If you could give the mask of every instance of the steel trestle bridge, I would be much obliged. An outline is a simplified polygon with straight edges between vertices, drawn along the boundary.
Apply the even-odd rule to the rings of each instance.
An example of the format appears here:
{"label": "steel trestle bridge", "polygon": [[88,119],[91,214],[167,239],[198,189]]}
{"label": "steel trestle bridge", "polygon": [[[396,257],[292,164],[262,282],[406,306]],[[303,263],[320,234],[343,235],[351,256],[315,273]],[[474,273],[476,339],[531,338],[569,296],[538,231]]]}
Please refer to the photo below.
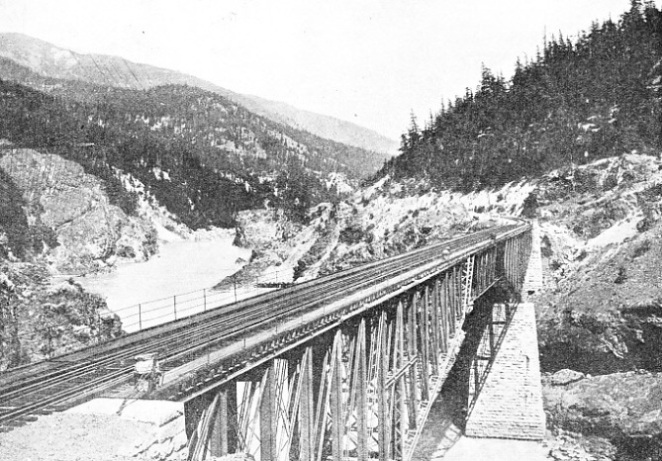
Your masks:
{"label": "steel trestle bridge", "polygon": [[[520,222],[467,235],[217,308],[47,360],[12,369],[0,375],[0,429],[27,423],[42,414],[60,410],[121,387],[133,378],[135,355],[157,353],[164,373],[159,386],[142,398],[185,401],[190,460],[245,451],[262,460],[381,459],[410,459],[431,405],[457,356],[466,335],[473,334],[464,323],[473,313],[489,305],[489,293],[499,286],[517,294],[521,288],[531,248],[531,225]],[[489,348],[496,348],[500,337],[489,323]]]}

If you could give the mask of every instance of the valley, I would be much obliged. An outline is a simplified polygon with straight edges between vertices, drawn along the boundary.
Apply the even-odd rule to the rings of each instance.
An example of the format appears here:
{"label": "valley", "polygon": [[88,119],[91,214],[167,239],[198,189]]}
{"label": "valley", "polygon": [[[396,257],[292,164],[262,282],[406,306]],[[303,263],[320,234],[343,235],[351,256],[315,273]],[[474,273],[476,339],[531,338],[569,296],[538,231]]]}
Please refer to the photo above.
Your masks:
{"label": "valley", "polygon": [[510,79],[483,66],[478,86],[447,102],[421,124],[413,114],[398,148],[392,139],[356,125],[255,96],[239,94],[193,76],[112,56],[77,53],[19,33],[0,34],[0,372],[117,338],[217,306],[297,284],[521,219],[532,223],[540,235],[544,287],[529,300],[534,302],[547,432],[544,442],[547,460],[662,460],[662,49],[662,13],[654,2],[633,2],[619,18],[596,23],[573,39],[561,34],[547,38],[535,57],[518,60]]}

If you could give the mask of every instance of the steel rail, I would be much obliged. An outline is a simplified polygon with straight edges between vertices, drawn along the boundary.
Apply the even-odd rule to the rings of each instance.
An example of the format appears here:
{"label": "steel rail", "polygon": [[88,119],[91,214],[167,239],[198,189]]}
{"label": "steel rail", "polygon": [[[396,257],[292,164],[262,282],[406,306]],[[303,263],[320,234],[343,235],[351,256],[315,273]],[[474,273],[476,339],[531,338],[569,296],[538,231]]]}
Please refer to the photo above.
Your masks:
{"label": "steel rail", "polygon": [[[86,365],[82,364],[74,363],[68,369],[57,368],[54,372],[54,376],[59,380],[64,377],[74,374],[74,378],[80,377],[80,372],[86,371],[92,368],[98,368],[108,363],[127,358],[144,351],[131,348],[127,349],[122,349],[122,354],[117,356],[113,355],[104,360],[88,361]],[[24,392],[38,386],[39,393],[44,391],[44,385],[50,381],[45,379],[43,375],[33,377],[33,385],[25,387],[25,381],[19,386],[13,386],[16,391],[11,393],[11,386],[4,389],[10,391],[4,394],[5,398],[12,396],[16,392]],[[237,322],[233,322],[232,326],[254,325],[250,322],[254,319],[258,320],[264,316],[260,305],[260,309],[252,309],[249,311],[244,310],[240,312],[241,316],[237,316]],[[332,280],[332,287],[348,281],[347,278],[351,280],[356,279],[365,279],[364,271],[352,277],[344,277],[338,281]],[[312,293],[307,291],[303,296],[286,298],[287,303],[292,303],[296,305],[298,299],[302,297],[307,298],[320,292],[322,290],[316,290]],[[275,320],[280,316],[281,312],[280,306],[276,306],[277,315],[261,319],[267,322]],[[207,330],[216,331],[216,324],[207,324],[203,330]],[[170,360],[189,354],[191,351],[185,350]],[[224,338],[227,338],[228,329],[226,328],[219,332]],[[302,304],[299,308],[307,309],[311,306]],[[222,322],[226,324],[232,318],[224,318]],[[326,284],[323,291],[328,291],[328,284]],[[173,337],[168,337],[167,340],[170,344]],[[153,350],[155,345],[152,344],[148,347]],[[315,298],[319,305],[320,298]],[[235,334],[235,328],[230,331]],[[323,302],[327,298],[321,298]],[[389,273],[385,275],[391,275],[390,271]]]}
{"label": "steel rail", "polygon": [[[294,287],[290,287],[255,297],[208,311],[211,315],[202,316],[198,314],[192,317],[200,316],[199,320],[189,317],[164,325],[169,334],[172,325],[177,327],[176,323],[184,321],[186,327],[191,327],[207,320],[207,317],[214,317],[227,314],[233,311],[242,310],[252,305],[274,300],[287,296],[288,292],[303,290],[307,285],[311,286],[331,281],[335,279],[348,277],[357,272],[363,272],[367,269],[387,263],[414,257],[420,253],[427,252],[441,246],[447,246],[458,240],[467,239],[466,235],[429,247],[422,248],[414,251],[393,257],[375,261],[364,265],[338,272],[333,274],[300,284]],[[14,374],[24,368],[33,368],[40,365],[47,365],[46,372],[54,369],[48,365],[52,363],[60,364],[64,362],[74,362],[89,356],[99,356],[107,350],[109,345],[113,351],[125,346],[126,342],[134,337],[139,340],[142,332],[155,332],[165,329],[163,324],[124,337],[120,339],[99,345],[95,345],[50,359],[16,368],[0,376],[0,386],[6,386]],[[55,367],[55,372],[62,372],[62,367]],[[196,323],[189,324],[188,320],[194,320]],[[36,376],[33,371],[29,376]]]}
{"label": "steel rail", "polygon": [[[292,299],[288,299],[289,302],[292,302]],[[60,374],[60,370],[58,370],[58,374]],[[126,354],[124,355],[128,355],[130,354]],[[246,320],[245,317],[244,320]]]}
{"label": "steel rail", "polygon": [[[211,386],[215,387],[232,378],[240,375],[264,362],[269,357],[273,357],[326,331],[339,326],[343,322],[350,318],[360,314],[410,289],[414,286],[429,280],[434,275],[447,270],[458,263],[463,261],[472,254],[478,253],[491,247],[493,243],[484,241],[470,248],[457,250],[449,259],[434,259],[419,272],[407,281],[403,279],[411,276],[411,272],[396,277],[402,280],[389,290],[384,287],[374,286],[376,296],[371,300],[371,296],[365,297],[365,292],[359,292],[358,295],[346,296],[339,302],[332,303],[325,313],[320,313],[320,309],[314,310],[317,314],[314,318],[307,318],[312,323],[316,323],[328,316],[330,321],[324,322],[313,329],[307,331],[308,338],[296,338],[278,346],[278,351],[271,352],[250,362],[245,362],[239,367],[234,366],[230,369],[230,373],[218,378]],[[516,236],[527,229],[520,227],[502,236],[508,238]],[[186,368],[186,372],[193,373],[207,367],[208,363],[205,363],[196,368]],[[191,394],[187,394],[186,400],[205,392],[204,390],[196,390]],[[230,358],[230,355],[222,356],[216,353],[215,362]],[[287,334],[294,330],[290,329],[289,331],[284,330],[279,333]],[[202,388],[209,388],[208,384]],[[298,329],[298,324],[294,329]]]}
{"label": "steel rail", "polygon": [[[505,240],[522,226],[507,226],[494,230],[487,230],[447,241],[400,255],[376,261],[287,288],[268,293],[173,322],[137,332],[113,342],[94,346],[58,357],[57,360],[45,361],[22,367],[12,374],[0,376],[0,390],[11,392],[1,394],[0,401],[12,401],[7,397],[19,394],[22,401],[31,395],[38,397],[48,390],[55,391],[58,387],[85,376],[102,371],[104,366],[111,365],[142,352],[151,351],[169,345],[164,364],[169,365],[215,346],[242,332],[253,331],[273,322],[319,306],[343,294],[353,293],[410,269],[411,265],[418,264],[438,258],[441,252],[450,246],[469,246],[477,241],[486,240],[484,235],[498,233],[498,240]],[[8,414],[0,415],[0,423],[39,409],[38,402]],[[75,390],[68,392],[53,392],[49,398],[42,401],[42,409],[56,401],[75,396]],[[84,388],[93,388],[108,382],[108,376],[116,376],[111,373],[90,381]],[[124,367],[118,375],[120,382],[130,376],[132,367]],[[270,301],[275,301],[272,312],[264,308]],[[191,330],[196,327],[194,341],[190,340]],[[62,367],[62,361],[71,362],[70,366]],[[36,369],[34,374],[29,372],[31,368]],[[80,358],[88,358],[81,363]]]}
{"label": "steel rail", "polygon": [[[186,350],[181,353],[183,354],[190,354],[191,351],[190,350]],[[273,320],[275,317],[272,316],[270,319],[266,319],[269,321],[269,320]],[[124,354],[128,356],[135,351],[132,351],[128,354]],[[245,317],[241,320],[245,322],[246,318]],[[293,299],[288,299],[289,302],[293,301],[291,300]],[[280,312],[276,313],[279,314],[280,314]],[[302,307],[306,307],[308,306],[304,306]],[[226,330],[225,330],[226,332],[228,331]],[[389,275],[391,274],[386,274]],[[207,339],[206,337],[205,339]]]}
{"label": "steel rail", "polygon": [[[70,366],[67,368],[58,367],[53,370],[52,375],[57,378],[65,377],[76,371],[83,371],[91,367],[98,367],[106,364],[108,360],[101,360],[98,356],[95,361],[88,361],[83,363],[77,362],[70,362]],[[111,360],[115,360],[130,357],[141,351],[131,348],[122,348],[122,354],[109,356]],[[43,391],[43,385],[48,382],[48,376],[41,374],[30,375],[35,385],[38,384]],[[5,386],[4,391],[11,391],[12,387],[19,389],[23,392],[31,387],[24,386],[28,383],[24,381],[12,386]],[[245,315],[249,312],[262,312],[260,304],[260,309],[243,310],[236,312],[241,315],[240,321],[244,322],[247,320]],[[289,303],[296,302],[303,296],[284,298]],[[203,330],[215,330],[216,324],[205,324]],[[332,280],[333,285],[346,282],[347,277],[343,277],[340,281],[336,281]],[[316,294],[319,290],[315,290],[315,292],[305,292],[306,297],[312,294]],[[364,278],[363,273],[358,276],[348,277],[351,279],[359,277]],[[169,343],[173,340],[171,335],[165,340]],[[3,396],[4,398],[12,394],[6,392]],[[221,320],[225,323],[229,318],[225,317]],[[155,345],[151,344],[149,349],[153,349]],[[280,305],[275,307],[279,309]]]}

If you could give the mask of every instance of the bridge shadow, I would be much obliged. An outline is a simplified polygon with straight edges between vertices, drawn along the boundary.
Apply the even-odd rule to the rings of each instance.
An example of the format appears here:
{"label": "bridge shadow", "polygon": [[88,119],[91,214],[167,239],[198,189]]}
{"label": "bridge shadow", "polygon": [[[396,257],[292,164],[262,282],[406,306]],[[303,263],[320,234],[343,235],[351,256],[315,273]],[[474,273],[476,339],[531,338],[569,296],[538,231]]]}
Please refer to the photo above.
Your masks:
{"label": "bridge shadow", "polygon": [[[456,360],[447,377],[437,398],[433,404],[424,428],[412,458],[420,461],[441,460],[444,456],[460,439],[464,433],[467,419],[484,385],[496,355],[502,343],[520,299],[509,288],[496,286],[477,301],[472,313],[468,315],[463,326],[466,333],[466,337],[460,348]],[[499,323],[494,336],[493,347],[489,358],[482,355],[486,340],[489,341],[489,327],[495,320]],[[477,360],[484,362],[477,380],[472,372]],[[494,305],[504,306],[501,319],[495,311]]]}

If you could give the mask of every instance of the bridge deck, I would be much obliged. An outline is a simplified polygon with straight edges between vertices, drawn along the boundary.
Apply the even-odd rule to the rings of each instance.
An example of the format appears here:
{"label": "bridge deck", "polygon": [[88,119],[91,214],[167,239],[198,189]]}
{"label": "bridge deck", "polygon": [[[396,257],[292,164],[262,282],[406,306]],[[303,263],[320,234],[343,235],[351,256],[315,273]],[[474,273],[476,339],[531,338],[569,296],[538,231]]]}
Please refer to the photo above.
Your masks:
{"label": "bridge deck", "polygon": [[164,385],[159,396],[182,400],[190,397],[204,387],[205,383],[217,381],[256,363],[271,353],[270,349],[281,350],[303,338],[324,330],[329,324],[340,322],[342,318],[367,308],[378,298],[395,294],[417,280],[449,267],[471,254],[521,232],[521,226],[512,225],[479,232],[401,255],[374,262],[292,287],[283,289],[125,336],[119,339],[44,361],[20,367],[0,375],[0,426],[7,428],[33,419],[35,415],[60,410],[89,399],[130,380],[133,376],[136,354],[157,353],[165,370]]}

